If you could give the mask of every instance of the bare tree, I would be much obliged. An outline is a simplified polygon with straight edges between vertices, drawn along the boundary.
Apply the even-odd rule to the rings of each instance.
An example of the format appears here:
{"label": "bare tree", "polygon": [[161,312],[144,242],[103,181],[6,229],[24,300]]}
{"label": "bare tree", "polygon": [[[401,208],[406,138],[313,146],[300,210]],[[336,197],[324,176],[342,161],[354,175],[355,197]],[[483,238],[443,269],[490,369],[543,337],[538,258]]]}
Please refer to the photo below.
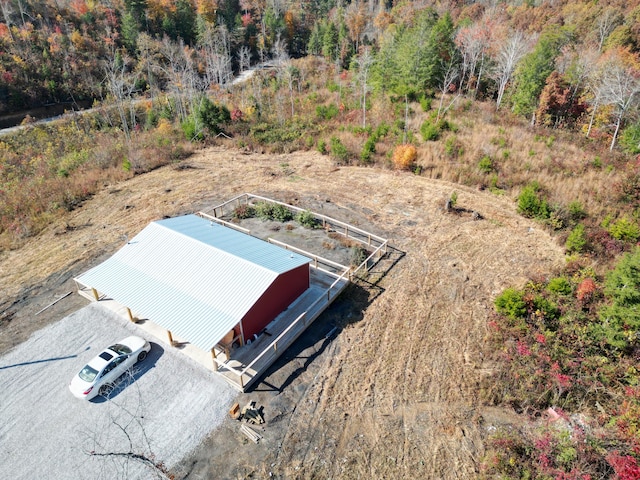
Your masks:
{"label": "bare tree", "polygon": [[602,51],[605,42],[608,37],[615,28],[623,19],[621,12],[616,8],[611,7],[604,9],[598,17],[596,29],[598,40],[598,51]]}
{"label": "bare tree", "polygon": [[280,34],[278,34],[276,39],[271,50],[272,58],[277,68],[286,64],[289,59],[289,55],[286,46],[286,42],[281,39]]}
{"label": "bare tree", "polygon": [[233,77],[231,55],[231,40],[227,28],[223,25],[216,27],[208,25],[199,44],[202,55],[205,60],[205,76],[208,86],[216,84],[223,86],[231,82]]}
{"label": "bare tree", "polygon": [[443,67],[441,79],[439,87],[441,94],[436,122],[440,120],[453,104],[460,95],[461,89],[457,89],[457,93],[451,101],[445,108],[444,103],[444,99],[446,94],[456,89],[456,81],[460,75],[460,67],[455,58],[452,57]]}
{"label": "bare tree", "polygon": [[477,23],[467,27],[460,29],[456,37],[456,43],[461,53],[462,66],[460,78],[460,84],[461,88],[466,84],[466,88],[467,92],[473,90],[476,96],[484,70],[485,57],[489,49],[490,32],[487,25]]}
{"label": "bare tree", "polygon": [[[131,71],[130,66],[131,59],[125,53],[113,50],[111,57],[104,63],[105,79],[109,93],[113,96],[120,119],[123,131],[128,140],[130,137],[130,130],[136,125],[135,104],[132,97],[136,87],[136,82],[138,77],[137,73]],[[127,117],[127,112],[129,115],[129,120]]]}
{"label": "bare tree", "polygon": [[362,109],[362,128],[366,128],[367,98],[367,94],[371,89],[368,84],[369,76],[371,68],[374,63],[374,58],[369,48],[364,48],[361,54],[356,58],[357,73],[354,79],[356,86],[355,90],[360,92],[360,102]]}
{"label": "bare tree", "polygon": [[251,59],[249,46],[244,45],[239,49],[238,54],[238,58],[239,72],[241,73],[250,68],[250,61]]}
{"label": "bare tree", "polygon": [[640,92],[640,69],[638,63],[638,59],[634,57],[627,51],[614,50],[605,60],[602,66],[600,81],[601,96],[603,103],[613,105],[615,109],[615,129],[610,146],[610,151],[614,148],[621,125],[624,117],[631,108],[636,105],[638,100],[637,96]]}
{"label": "bare tree", "polygon": [[495,55],[494,60],[495,64],[494,73],[494,77],[498,84],[498,93],[496,101],[496,109],[500,108],[505,90],[513,74],[518,63],[530,48],[531,39],[529,39],[520,31],[514,31],[505,40],[499,39],[494,40],[495,48]]}

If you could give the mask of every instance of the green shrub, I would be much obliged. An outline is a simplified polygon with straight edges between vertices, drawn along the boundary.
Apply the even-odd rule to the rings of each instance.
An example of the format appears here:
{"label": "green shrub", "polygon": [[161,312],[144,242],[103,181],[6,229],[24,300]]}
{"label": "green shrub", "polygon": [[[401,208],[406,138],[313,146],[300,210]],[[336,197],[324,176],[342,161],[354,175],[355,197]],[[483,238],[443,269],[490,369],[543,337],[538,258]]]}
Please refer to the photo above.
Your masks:
{"label": "green shrub", "polygon": [[581,253],[587,244],[587,237],[585,232],[585,228],[583,224],[578,224],[571,232],[567,238],[565,244],[565,248],[568,253]]}
{"label": "green shrub", "polygon": [[343,163],[347,162],[349,157],[349,153],[346,147],[338,137],[332,137],[330,141],[330,152],[332,157],[337,161]]}
{"label": "green shrub", "polygon": [[550,280],[547,285],[547,290],[551,292],[560,295],[568,295],[572,293],[572,287],[570,282],[566,278],[562,277],[557,277]]}
{"label": "green shrub", "polygon": [[196,108],[196,112],[195,113],[202,124],[211,134],[216,135],[222,131],[221,125],[229,123],[231,120],[231,116],[229,110],[223,105],[217,105],[211,101],[208,97],[202,97]]}
{"label": "green shrub", "polygon": [[533,182],[524,188],[518,197],[518,211],[524,216],[529,218],[546,219],[550,217],[550,209],[546,200],[540,197],[538,193],[539,193],[540,188],[537,182]]}
{"label": "green shrub", "polygon": [[321,105],[316,106],[316,116],[324,120],[330,120],[338,116],[339,112],[339,108],[333,103],[327,106]]}
{"label": "green shrub", "polygon": [[307,228],[316,229],[314,228],[319,228],[320,224],[319,220],[309,211],[305,209],[305,211],[300,212],[296,215],[295,219],[298,223]]}
{"label": "green shrub", "polygon": [[292,220],[294,216],[290,209],[283,205],[279,204],[275,204],[273,208],[272,214],[274,220],[282,222],[286,222]]}
{"label": "green shrub", "polygon": [[68,177],[70,173],[77,169],[79,167],[87,162],[89,158],[89,151],[84,149],[77,151],[69,152],[60,159],[59,164],[57,170],[57,175],[61,177]]}
{"label": "green shrub", "polygon": [[422,136],[424,141],[435,141],[439,138],[440,134],[440,130],[437,125],[434,124],[427,120],[420,126],[420,132]]}
{"label": "green shrub", "polygon": [[560,312],[557,306],[552,302],[546,298],[538,295],[533,298],[533,308],[536,313],[543,316],[547,320],[553,320],[559,317]]}
{"label": "green shrub", "polygon": [[575,201],[570,202],[568,206],[568,210],[571,220],[575,221],[579,221],[586,218],[587,214],[581,202],[577,200],[573,200]]}
{"label": "green shrub", "polygon": [[523,292],[513,288],[507,288],[495,299],[494,304],[498,313],[505,315],[513,319],[516,319],[525,317],[527,310]]}
{"label": "green shrub", "polygon": [[420,105],[423,111],[426,112],[430,111],[432,106],[432,99],[428,97],[424,96],[421,96],[419,100]]}
{"label": "green shrub", "polygon": [[613,238],[627,242],[637,242],[640,237],[640,228],[636,222],[630,220],[626,217],[623,217],[611,223],[605,227],[609,233]]}
{"label": "green shrub", "polygon": [[261,201],[256,203],[254,208],[255,210],[255,215],[259,218],[263,220],[269,220],[273,218],[273,210],[274,204],[270,202]]}
{"label": "green shrub", "polygon": [[640,153],[640,123],[636,123],[625,128],[620,138],[620,144],[626,152],[635,155]]}
{"label": "green shrub", "polygon": [[451,207],[455,207],[457,203],[458,197],[458,195],[456,191],[453,191],[450,197],[449,202],[450,203]]}
{"label": "green shrub", "polygon": [[192,114],[188,118],[181,122],[180,126],[186,139],[191,142],[203,140],[203,136],[202,129],[198,127],[196,118]]}
{"label": "green shrub", "polygon": [[255,216],[264,220],[273,220],[282,222],[286,222],[294,218],[293,213],[286,206],[270,202],[262,201],[255,204]]}
{"label": "green shrub", "polygon": [[478,164],[478,167],[480,171],[486,174],[493,172],[494,168],[493,162],[490,156],[488,155],[484,155],[480,160]]}
{"label": "green shrub", "polygon": [[444,146],[445,153],[452,158],[456,158],[463,154],[464,150],[462,146],[454,134],[446,139]]}
{"label": "green shrub", "polygon": [[366,141],[363,146],[360,156],[361,160],[366,163],[369,163],[371,159],[373,153],[375,153],[375,140],[373,136],[370,136]]}
{"label": "green shrub", "polygon": [[306,134],[312,134],[314,130],[309,130],[309,126],[301,122],[293,121],[288,121],[282,124],[276,123],[275,124],[263,122],[257,124],[251,127],[250,134],[254,139],[274,150],[283,151],[289,151],[296,148],[299,144],[302,137]]}
{"label": "green shrub", "polygon": [[317,148],[320,153],[324,155],[325,155],[328,153],[326,141],[324,140],[320,140],[319,139]]}
{"label": "green shrub", "polygon": [[383,122],[379,125],[378,126],[374,132],[373,135],[376,141],[386,136],[390,130],[390,126]]}

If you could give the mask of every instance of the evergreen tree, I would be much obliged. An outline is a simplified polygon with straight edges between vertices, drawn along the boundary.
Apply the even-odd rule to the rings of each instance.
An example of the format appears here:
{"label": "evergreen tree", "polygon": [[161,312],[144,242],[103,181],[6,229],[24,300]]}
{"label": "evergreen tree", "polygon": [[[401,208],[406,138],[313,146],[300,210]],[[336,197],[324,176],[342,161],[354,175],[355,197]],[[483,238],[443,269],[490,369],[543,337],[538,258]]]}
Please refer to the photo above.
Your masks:
{"label": "evergreen tree", "polygon": [[126,12],[123,16],[122,20],[121,27],[122,42],[129,52],[135,52],[137,47],[137,41],[138,35],[140,31],[140,26],[132,13]]}
{"label": "evergreen tree", "polygon": [[329,61],[333,61],[337,58],[338,50],[338,30],[336,26],[333,22],[328,22],[324,30],[323,38],[322,43],[322,53]]}
{"label": "evergreen tree", "polygon": [[322,52],[322,48],[323,32],[322,33],[320,22],[316,22],[312,30],[307,47],[307,53],[310,55],[318,55]]}
{"label": "evergreen tree", "polygon": [[196,39],[196,13],[192,4],[189,0],[178,0],[176,4],[175,23],[175,31],[177,36],[183,39],[186,44],[193,44]]}
{"label": "evergreen tree", "polygon": [[595,328],[600,337],[610,345],[618,349],[625,349],[633,343],[637,343],[640,329],[640,249],[636,249],[634,252],[625,254],[607,277],[605,285],[605,294],[613,301],[608,305],[602,308],[600,312],[600,324]]}
{"label": "evergreen tree", "polygon": [[568,36],[564,31],[554,28],[544,32],[534,50],[523,58],[515,73],[515,83],[513,91],[513,109],[515,113],[523,115],[530,115],[534,113],[537,107],[539,97],[549,76],[555,70],[555,59],[560,54],[561,48],[568,42]]}

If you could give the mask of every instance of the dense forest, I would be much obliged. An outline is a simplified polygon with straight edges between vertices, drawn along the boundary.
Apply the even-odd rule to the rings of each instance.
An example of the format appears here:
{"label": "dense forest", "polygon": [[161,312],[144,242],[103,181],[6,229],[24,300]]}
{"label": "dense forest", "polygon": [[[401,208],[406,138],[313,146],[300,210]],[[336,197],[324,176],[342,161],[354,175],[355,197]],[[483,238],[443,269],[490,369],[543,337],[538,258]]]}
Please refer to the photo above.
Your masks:
{"label": "dense forest", "polygon": [[[637,156],[640,152],[640,2],[616,0],[396,1],[158,0],[0,0],[0,111],[8,113],[56,103],[92,101],[91,114],[72,116],[58,123],[25,125],[21,132],[4,134],[0,143],[0,249],[18,248],[25,238],[39,234],[61,212],[73,209],[106,184],[187,158],[195,148],[216,142],[251,151],[319,150],[337,163],[396,169],[471,186],[515,199],[519,212],[552,232],[567,251],[566,269],[500,293],[488,326],[487,353],[501,368],[484,388],[486,404],[509,406],[533,421],[548,410],[565,421],[566,429],[551,428],[496,431],[491,437],[480,473],[488,478],[640,479],[640,375],[637,368],[640,355],[640,249],[640,176]],[[233,79],[257,65],[254,76],[238,84]]]}
{"label": "dense forest", "polygon": [[[356,69],[368,85],[394,95],[415,97],[456,92],[477,99],[493,99],[498,108],[511,108],[516,114],[529,117],[533,123],[559,128],[584,129],[587,136],[606,136],[612,149],[621,133],[625,149],[640,152],[640,126],[635,124],[635,99],[639,90],[640,8],[636,2],[610,1],[530,1],[434,2],[337,2],[332,0],[313,2],[261,1],[131,0],[107,2],[6,0],[1,2],[0,110],[6,112],[47,104],[146,95],[159,91],[193,89],[202,92],[229,84],[235,74],[258,62],[320,55],[340,69]],[[439,104],[439,114],[447,105]]]}

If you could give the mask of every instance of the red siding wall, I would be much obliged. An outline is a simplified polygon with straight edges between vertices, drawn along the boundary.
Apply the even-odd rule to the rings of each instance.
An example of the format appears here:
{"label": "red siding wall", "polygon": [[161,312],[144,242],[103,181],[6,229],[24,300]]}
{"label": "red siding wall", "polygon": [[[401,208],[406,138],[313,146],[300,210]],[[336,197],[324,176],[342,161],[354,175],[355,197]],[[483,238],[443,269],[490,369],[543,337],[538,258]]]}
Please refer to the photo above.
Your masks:
{"label": "red siding wall", "polygon": [[309,287],[309,265],[305,264],[295,269],[281,275],[277,278],[248,312],[242,320],[243,331],[245,340],[252,339],[254,334],[258,334],[262,329],[284,310]]}

